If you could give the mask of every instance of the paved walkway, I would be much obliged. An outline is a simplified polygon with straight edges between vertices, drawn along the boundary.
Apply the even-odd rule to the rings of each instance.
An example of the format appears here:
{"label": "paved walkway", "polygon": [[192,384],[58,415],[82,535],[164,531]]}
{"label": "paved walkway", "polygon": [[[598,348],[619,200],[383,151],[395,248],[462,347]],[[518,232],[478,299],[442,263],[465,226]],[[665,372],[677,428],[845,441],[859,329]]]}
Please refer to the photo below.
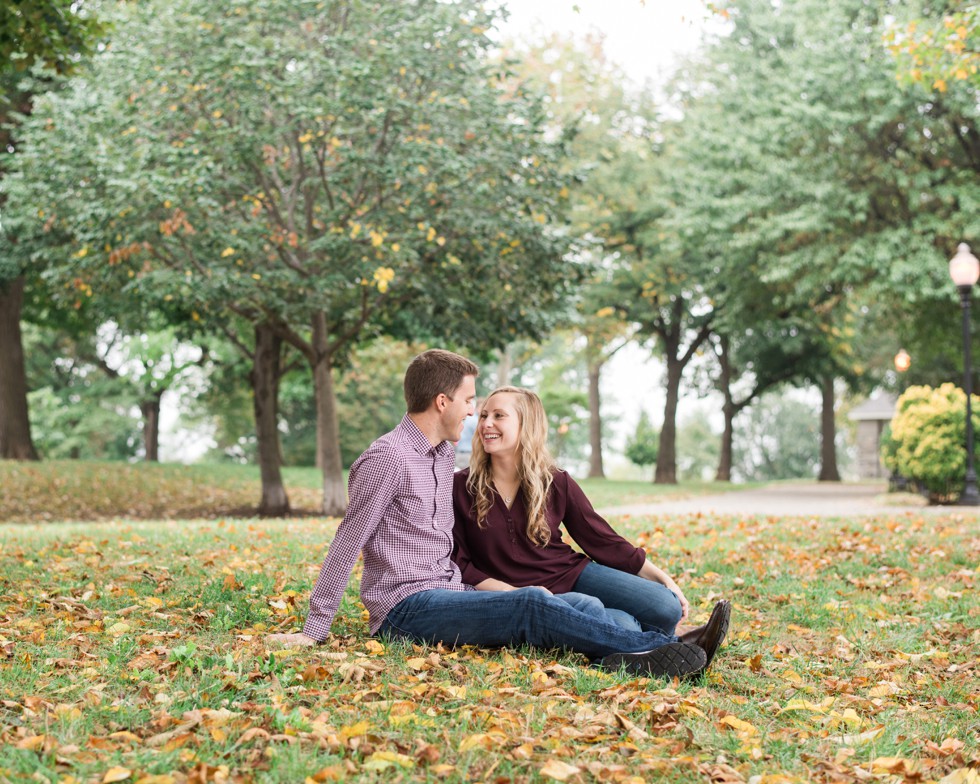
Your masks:
{"label": "paved walkway", "polygon": [[[886,497],[887,486],[883,483],[850,483],[778,482],[760,488],[681,499],[667,499],[663,501],[603,508],[598,511],[605,516],[628,515],[693,514],[837,517],[909,513],[948,514],[980,514],[980,507],[936,506],[917,505],[918,497],[907,494],[890,498]],[[894,500],[904,500],[905,504],[895,504]]]}

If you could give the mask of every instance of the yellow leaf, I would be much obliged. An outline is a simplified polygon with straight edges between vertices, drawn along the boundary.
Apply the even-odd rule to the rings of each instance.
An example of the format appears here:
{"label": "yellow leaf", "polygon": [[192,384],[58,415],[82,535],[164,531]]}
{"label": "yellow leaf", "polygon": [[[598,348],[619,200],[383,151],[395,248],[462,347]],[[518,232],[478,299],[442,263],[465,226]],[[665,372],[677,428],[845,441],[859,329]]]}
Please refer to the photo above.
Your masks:
{"label": "yellow leaf", "polygon": [[783,708],[778,711],[778,715],[789,711],[802,710],[806,710],[819,713],[826,713],[836,700],[831,697],[827,697],[819,703],[815,703],[802,699],[794,699],[789,701]]}
{"label": "yellow leaf", "polygon": [[755,734],[757,730],[754,726],[732,715],[727,715],[721,719],[720,723],[726,725],[739,732],[745,733],[747,735]]}
{"label": "yellow leaf", "polygon": [[548,760],[539,772],[543,775],[559,781],[565,781],[581,772],[580,768],[553,758]]}
{"label": "yellow leaf", "polygon": [[106,632],[114,636],[120,636],[129,632],[131,629],[130,625],[124,622],[117,622],[108,628]]}
{"label": "yellow leaf", "polygon": [[368,653],[375,655],[380,655],[385,653],[385,646],[373,639],[371,639],[366,642],[365,647]]}
{"label": "yellow leaf", "polygon": [[893,696],[902,692],[899,686],[893,682],[889,681],[883,681],[868,691],[868,695],[872,697],[880,697]]}
{"label": "yellow leaf", "polygon": [[132,771],[126,768],[120,767],[112,767],[107,771],[102,779],[102,784],[109,784],[112,782],[118,782],[126,780],[132,775]]}
{"label": "yellow leaf", "polygon": [[871,765],[872,769],[872,773],[895,773],[899,774],[912,773],[916,770],[917,763],[914,761],[896,757],[878,757],[872,761]]}
{"label": "yellow leaf", "polygon": [[46,735],[34,735],[22,739],[17,742],[16,748],[32,751],[38,751],[42,749],[46,739]]}
{"label": "yellow leaf", "polygon": [[942,93],[947,92],[947,85],[944,79],[936,79],[933,84],[933,88],[937,90]]}
{"label": "yellow leaf", "polygon": [[966,768],[961,768],[952,772],[943,778],[939,780],[938,784],[980,784],[980,774],[976,769]]}
{"label": "yellow leaf", "polygon": [[221,255],[222,259],[232,255],[236,252],[232,247],[228,247],[222,251]]}
{"label": "yellow leaf", "polygon": [[413,758],[403,754],[387,751],[379,751],[370,755],[363,767],[370,769],[374,768],[383,769],[396,765],[407,769],[415,767],[415,762]]}
{"label": "yellow leaf", "polygon": [[346,740],[352,737],[363,735],[367,733],[370,729],[370,724],[366,721],[362,721],[355,724],[342,727],[340,732],[342,739]]}
{"label": "yellow leaf", "polygon": [[175,778],[168,774],[152,774],[139,778],[141,779],[136,780],[135,784],[175,784]]}
{"label": "yellow leaf", "polygon": [[489,749],[507,742],[508,738],[500,733],[478,733],[465,738],[460,744],[458,748],[458,753],[463,753],[478,748]]}

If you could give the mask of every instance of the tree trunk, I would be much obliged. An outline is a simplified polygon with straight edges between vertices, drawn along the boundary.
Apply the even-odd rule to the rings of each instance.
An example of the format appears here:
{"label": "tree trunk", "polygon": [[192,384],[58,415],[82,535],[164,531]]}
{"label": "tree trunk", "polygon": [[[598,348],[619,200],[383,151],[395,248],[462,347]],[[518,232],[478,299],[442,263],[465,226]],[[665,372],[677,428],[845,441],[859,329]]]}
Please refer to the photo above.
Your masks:
{"label": "tree trunk", "polygon": [[509,344],[503,349],[499,351],[499,360],[497,370],[497,379],[496,386],[499,387],[510,385],[510,377],[512,370],[512,358]]}
{"label": "tree trunk", "polygon": [[676,484],[676,416],[679,397],[679,390],[683,369],[683,364],[676,356],[676,352],[668,350],[666,354],[667,372],[666,398],[663,424],[660,437],[658,455],[654,479],[655,484]]}
{"label": "tree trunk", "polygon": [[278,427],[278,398],[282,341],[267,324],[255,325],[255,349],[251,376],[262,491],[259,514],[263,516],[284,516],[289,513],[290,507],[281,473],[282,458]]}
{"label": "tree trunk", "polygon": [[821,469],[818,477],[818,481],[840,481],[840,476],[837,465],[835,437],[836,436],[834,379],[832,375],[822,378],[821,385],[822,401],[821,424]]}
{"label": "tree trunk", "polygon": [[588,393],[590,417],[589,422],[590,451],[589,478],[605,478],[602,451],[602,424],[600,406],[600,380],[603,363],[599,361],[589,362],[588,373]]}
{"label": "tree trunk", "polygon": [[330,516],[342,516],[348,507],[343,475],[343,467],[339,442],[339,426],[336,395],[332,373],[331,357],[328,351],[328,339],[325,315],[321,312],[313,316],[313,348],[316,359],[313,369],[317,416],[317,461],[322,470],[323,480],[323,514]]}
{"label": "tree trunk", "polygon": [[140,407],[143,420],[143,436],[146,462],[159,462],[159,431],[162,391],[154,392],[151,397],[141,402]]}
{"label": "tree trunk", "polygon": [[38,460],[39,458],[32,441],[28,410],[26,374],[20,322],[25,282],[24,276],[20,276],[5,284],[0,284],[0,458],[20,460]]}
{"label": "tree trunk", "polygon": [[724,401],[723,403],[724,429],[721,437],[719,461],[714,481],[731,481],[731,473],[733,453],[733,422],[736,411],[731,389],[732,369],[728,354],[729,344],[727,337],[721,335],[718,355],[720,371],[717,387],[722,393]]}

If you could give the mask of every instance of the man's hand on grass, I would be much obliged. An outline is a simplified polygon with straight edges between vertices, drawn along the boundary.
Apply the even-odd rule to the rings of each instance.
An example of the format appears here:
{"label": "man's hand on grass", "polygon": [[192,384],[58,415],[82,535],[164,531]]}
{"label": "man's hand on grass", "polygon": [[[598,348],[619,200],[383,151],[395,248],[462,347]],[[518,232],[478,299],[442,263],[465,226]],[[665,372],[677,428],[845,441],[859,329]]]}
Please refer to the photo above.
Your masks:
{"label": "man's hand on grass", "polygon": [[318,644],[316,640],[301,632],[299,633],[284,633],[268,635],[265,642],[286,647],[293,647],[297,646],[306,647],[312,647]]}

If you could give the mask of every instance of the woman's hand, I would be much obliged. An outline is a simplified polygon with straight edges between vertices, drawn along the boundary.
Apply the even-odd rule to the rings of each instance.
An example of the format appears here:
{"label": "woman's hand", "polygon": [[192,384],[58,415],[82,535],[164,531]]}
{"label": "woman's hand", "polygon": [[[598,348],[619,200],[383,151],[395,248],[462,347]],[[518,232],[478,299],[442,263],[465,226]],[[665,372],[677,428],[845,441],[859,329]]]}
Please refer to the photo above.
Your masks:
{"label": "woman's hand", "polygon": [[689,603],[683,592],[673,579],[665,574],[665,580],[661,582],[677,596],[681,606],[682,614],[679,623],[687,620],[690,608]]}
{"label": "woman's hand", "polygon": [[[503,581],[492,578],[488,578],[473,586],[476,590],[487,591],[510,591],[517,590],[519,588]],[[542,586],[527,586],[538,588],[553,596],[551,591]]]}
{"label": "woman's hand", "polygon": [[682,611],[680,622],[684,621],[688,618],[690,607],[687,599],[683,592],[674,580],[664,571],[650,562],[646,560],[637,575],[652,581],[661,583],[663,585],[676,595],[680,603]]}

